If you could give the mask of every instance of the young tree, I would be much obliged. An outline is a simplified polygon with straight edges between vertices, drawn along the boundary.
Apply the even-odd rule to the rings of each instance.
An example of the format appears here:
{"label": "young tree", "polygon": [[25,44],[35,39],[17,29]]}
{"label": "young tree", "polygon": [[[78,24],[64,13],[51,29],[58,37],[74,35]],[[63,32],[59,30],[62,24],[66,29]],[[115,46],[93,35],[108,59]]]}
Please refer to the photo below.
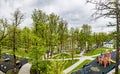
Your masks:
{"label": "young tree", "polygon": [[1,57],[2,46],[2,42],[5,37],[6,39],[7,34],[8,36],[8,30],[7,32],[8,28],[8,24],[7,19],[0,19],[0,59]]}
{"label": "young tree", "polygon": [[96,18],[96,19],[102,17],[104,17],[115,18],[116,22],[116,29],[117,33],[116,40],[116,63],[115,70],[115,74],[118,74],[118,70],[119,60],[119,40],[120,42],[119,37],[119,28],[120,16],[119,18],[120,14],[119,10],[120,12],[120,6],[119,8],[120,2],[119,4],[120,1],[116,0],[87,0],[87,2],[97,5],[96,6],[95,8],[96,10],[94,14]]}
{"label": "young tree", "polygon": [[71,27],[70,32],[70,39],[71,43],[70,41],[71,47],[71,49],[72,61],[74,57],[75,45],[75,37],[74,33],[75,31],[73,27]]}
{"label": "young tree", "polygon": [[80,29],[76,28],[74,33],[75,37],[75,42],[76,40],[75,44],[76,42],[76,48],[78,48],[78,44],[79,38],[79,30]]}
{"label": "young tree", "polygon": [[68,39],[65,39],[65,35],[67,31],[67,23],[65,21],[61,20],[59,23],[58,28],[58,38],[59,42],[58,47],[60,44],[60,50],[59,48],[60,53],[62,49],[63,51],[63,45],[64,47],[65,41]]}
{"label": "young tree", "polygon": [[14,74],[16,74],[16,68],[15,70],[16,66],[16,54],[15,53],[18,47],[17,46],[17,35],[20,35],[16,33],[17,29],[18,26],[22,23],[23,19],[23,15],[20,10],[17,9],[14,13],[13,15],[12,28],[12,45],[13,49],[14,63]]}
{"label": "young tree", "polygon": [[46,34],[45,36],[46,33],[45,33],[47,29],[46,29],[47,15],[43,12],[40,10],[34,10],[33,15],[32,13],[33,24],[34,24],[33,28],[35,45],[34,45],[32,50],[33,52],[32,51],[33,56],[33,60],[36,61],[32,63],[35,64],[33,66],[36,70],[36,74],[40,74],[41,72],[41,65],[39,65],[42,60],[42,56],[45,55],[46,47],[45,49],[46,43],[45,45],[46,40],[45,42],[46,38],[45,40],[46,36],[45,38]]}
{"label": "young tree", "polygon": [[51,58],[52,57],[53,51],[55,50],[53,50],[56,45],[57,45],[58,41],[58,32],[57,34],[58,28],[59,16],[58,16],[53,13],[51,13],[48,18],[49,18],[48,32],[49,32],[48,36],[49,42],[48,40],[49,45],[48,43],[49,47],[49,50]]}
{"label": "young tree", "polygon": [[83,24],[82,27],[81,31],[84,35],[84,42],[85,40],[84,44],[85,42],[85,46],[87,42],[87,45],[85,49],[88,50],[89,50],[90,40],[92,30],[91,32],[91,26],[87,25],[88,24]]}
{"label": "young tree", "polygon": [[28,52],[29,48],[30,50],[31,45],[32,41],[31,43],[32,39],[31,40],[32,36],[31,38],[32,34],[32,33],[30,28],[26,27],[25,26],[22,30],[21,35],[21,42],[22,48],[25,48],[25,52]]}

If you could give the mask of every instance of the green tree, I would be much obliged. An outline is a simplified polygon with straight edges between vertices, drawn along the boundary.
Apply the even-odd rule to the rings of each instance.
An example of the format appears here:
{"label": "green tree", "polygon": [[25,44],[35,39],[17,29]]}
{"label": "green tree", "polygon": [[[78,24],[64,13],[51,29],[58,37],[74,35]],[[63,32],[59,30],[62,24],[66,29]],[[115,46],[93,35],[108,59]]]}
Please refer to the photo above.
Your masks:
{"label": "green tree", "polygon": [[[19,25],[20,25],[23,20],[23,14],[18,10],[16,10],[13,15],[12,28],[12,45],[13,49],[14,63],[14,68],[16,68],[16,54],[15,53],[18,47],[17,44],[18,46],[17,42],[18,44],[17,40],[18,42],[17,38],[17,34],[18,36],[19,34],[15,32],[18,30],[16,30]],[[16,74],[16,69],[14,69],[14,74]]]}
{"label": "green tree", "polygon": [[59,42],[58,47],[60,44],[60,48],[59,51],[61,52],[62,49],[63,51],[63,47],[67,39],[66,38],[67,27],[67,23],[65,21],[61,20],[59,23],[58,28],[58,38]]}
{"label": "green tree", "polygon": [[24,48],[25,48],[25,52],[29,52],[28,51],[30,48],[32,44],[31,45],[32,41],[32,32],[30,28],[26,27],[24,27],[21,32],[21,47]]}
{"label": "green tree", "polygon": [[58,16],[53,13],[52,12],[49,16],[49,20],[48,31],[49,32],[48,35],[48,40],[49,38],[48,42],[49,44],[48,43],[49,46],[49,50],[51,58],[54,50],[54,48],[58,43],[58,36],[57,32],[58,30],[58,26],[59,16]]}
{"label": "green tree", "polygon": [[2,42],[5,37],[6,39],[7,34],[8,36],[8,31],[7,30],[9,25],[8,24],[7,19],[0,19],[0,59],[1,57],[2,46]]}
{"label": "green tree", "polygon": [[[87,25],[88,24],[84,24],[83,23],[82,28],[79,35],[80,35],[79,40],[80,41],[79,44],[82,49],[89,50],[90,45],[91,41],[90,42],[91,38],[91,34],[92,30],[91,32],[91,26]],[[86,44],[87,42],[87,46]]]}
{"label": "green tree", "polygon": [[45,47],[45,31],[46,33],[45,29],[46,31],[45,27],[46,29],[47,15],[45,13],[40,10],[34,10],[33,15],[32,13],[33,25],[34,25],[33,28],[34,38],[35,44],[32,49],[32,53],[34,57],[33,56],[33,60],[36,62],[33,62],[33,67],[35,68],[36,72],[36,74],[40,74],[41,70],[40,66],[41,67],[39,64],[41,61],[39,60],[42,60],[42,56],[45,55],[46,48]]}
{"label": "green tree", "polygon": [[74,34],[75,31],[73,27],[71,27],[70,32],[70,39],[71,43],[70,41],[71,48],[71,52],[72,58],[73,61],[75,50],[75,43],[76,45],[75,41],[76,43],[75,38],[75,34],[74,36],[75,32]]}

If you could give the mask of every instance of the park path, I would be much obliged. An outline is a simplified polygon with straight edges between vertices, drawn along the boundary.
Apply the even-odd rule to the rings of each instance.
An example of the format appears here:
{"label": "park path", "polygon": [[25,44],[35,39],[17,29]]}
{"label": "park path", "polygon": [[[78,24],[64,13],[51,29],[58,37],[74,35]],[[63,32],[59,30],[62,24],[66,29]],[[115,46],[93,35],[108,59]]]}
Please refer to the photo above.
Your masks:
{"label": "park path", "polygon": [[27,63],[26,64],[22,66],[18,74],[30,74],[30,72],[31,64]]}
{"label": "park path", "polygon": [[[47,60],[54,61],[55,60],[56,61],[67,60],[72,60],[72,58],[64,58],[66,59],[49,59]],[[73,58],[75,60],[79,60],[81,58]]]}
{"label": "park path", "polygon": [[68,68],[63,71],[64,73],[65,74],[69,73],[71,71],[84,61],[88,59],[93,60],[94,60],[94,58],[87,56],[83,56],[79,58],[79,61]]}
{"label": "park path", "polygon": [[85,52],[85,50],[84,50],[80,53],[80,57],[81,55],[82,57]]}
{"label": "park path", "polygon": [[6,74],[1,71],[0,72],[0,73],[1,74]]}

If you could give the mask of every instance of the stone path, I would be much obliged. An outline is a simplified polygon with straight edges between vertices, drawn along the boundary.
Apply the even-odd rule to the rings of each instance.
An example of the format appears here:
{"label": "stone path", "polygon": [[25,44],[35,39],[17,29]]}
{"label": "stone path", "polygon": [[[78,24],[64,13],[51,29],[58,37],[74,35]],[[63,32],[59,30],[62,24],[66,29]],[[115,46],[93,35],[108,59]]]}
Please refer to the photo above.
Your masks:
{"label": "stone path", "polygon": [[82,57],[85,52],[85,50],[84,50],[80,53],[80,57],[81,55]]}
{"label": "stone path", "polygon": [[27,63],[28,64],[23,65],[20,70],[18,74],[30,74],[30,72],[31,64]]}
{"label": "stone path", "polygon": [[71,71],[75,68],[80,64],[86,60],[88,59],[93,60],[94,60],[94,58],[86,56],[84,56],[80,57],[80,60],[76,63],[71,66],[63,71],[64,73],[65,74],[69,73]]}

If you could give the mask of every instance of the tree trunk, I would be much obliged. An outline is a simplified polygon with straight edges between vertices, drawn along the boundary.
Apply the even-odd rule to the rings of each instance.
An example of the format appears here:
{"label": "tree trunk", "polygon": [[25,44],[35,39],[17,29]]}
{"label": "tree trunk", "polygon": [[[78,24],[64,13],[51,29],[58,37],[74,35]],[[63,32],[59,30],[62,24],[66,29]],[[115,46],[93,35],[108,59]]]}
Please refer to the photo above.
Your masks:
{"label": "tree trunk", "polygon": [[1,60],[2,52],[2,44],[0,44],[0,58]]}
{"label": "tree trunk", "polygon": [[117,26],[116,27],[117,31],[116,44],[116,61],[115,70],[115,74],[118,74],[118,71],[119,67],[118,69],[119,61],[119,20],[120,22],[119,17],[119,13],[118,9],[119,11],[118,4],[118,0],[116,0],[116,5],[115,3],[116,11],[116,20]]}
{"label": "tree trunk", "polygon": [[16,54],[15,56],[16,48],[16,27],[14,25],[13,36],[13,51],[14,63],[14,71],[13,69],[14,73],[15,74],[16,74]]}

